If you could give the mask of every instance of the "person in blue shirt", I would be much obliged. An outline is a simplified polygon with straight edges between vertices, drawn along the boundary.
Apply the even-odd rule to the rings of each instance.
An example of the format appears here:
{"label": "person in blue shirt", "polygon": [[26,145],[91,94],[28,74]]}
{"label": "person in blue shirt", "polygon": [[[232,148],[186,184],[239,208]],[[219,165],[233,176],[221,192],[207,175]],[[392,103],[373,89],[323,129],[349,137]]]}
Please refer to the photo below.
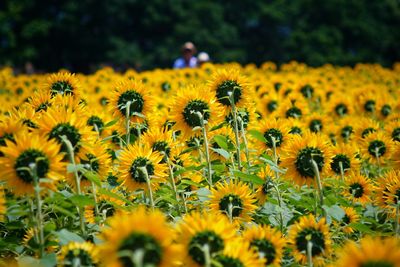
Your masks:
{"label": "person in blue shirt", "polygon": [[197,61],[196,57],[194,57],[195,52],[196,54],[196,49],[193,43],[191,42],[186,42],[182,47],[181,52],[182,50],[182,57],[176,59],[174,63],[173,68],[177,69],[180,68],[192,68],[197,67]]}

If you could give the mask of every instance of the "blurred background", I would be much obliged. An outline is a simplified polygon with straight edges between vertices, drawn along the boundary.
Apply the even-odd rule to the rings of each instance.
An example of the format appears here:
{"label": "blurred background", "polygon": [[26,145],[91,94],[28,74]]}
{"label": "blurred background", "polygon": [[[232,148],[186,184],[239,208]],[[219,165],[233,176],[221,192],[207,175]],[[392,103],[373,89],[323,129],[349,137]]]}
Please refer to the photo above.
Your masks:
{"label": "blurred background", "polygon": [[400,0],[270,0],[232,1],[220,0],[209,1],[201,0],[192,1],[184,0],[116,0],[110,1],[88,0],[0,0],[0,66],[8,65],[20,69],[32,67],[40,71],[55,71],[61,68],[66,68],[75,72],[91,72],[104,65],[112,66],[120,70],[132,67],[140,70],[171,67],[174,59],[180,56],[180,47],[186,41],[192,41],[197,47],[198,51],[206,51],[214,62],[236,61],[242,63],[272,61],[280,63],[296,60],[315,66],[327,63],[342,65],[352,65],[358,62],[374,62],[389,66],[400,59]]}

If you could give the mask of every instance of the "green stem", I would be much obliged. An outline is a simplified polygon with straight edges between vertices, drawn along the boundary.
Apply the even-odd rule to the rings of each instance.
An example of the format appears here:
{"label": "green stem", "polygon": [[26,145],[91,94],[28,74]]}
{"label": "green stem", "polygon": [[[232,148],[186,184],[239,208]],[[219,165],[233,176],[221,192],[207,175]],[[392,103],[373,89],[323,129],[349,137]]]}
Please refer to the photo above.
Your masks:
{"label": "green stem", "polygon": [[143,261],[144,259],[145,251],[142,249],[138,249],[137,251],[136,249],[132,256],[132,259],[131,259],[134,264],[134,266],[140,267],[144,267]]}
{"label": "green stem", "polygon": [[177,204],[178,211],[180,214],[179,202],[179,198],[175,181],[173,170],[169,157],[165,155],[167,163],[169,170],[170,183],[171,183],[175,196],[175,198],[177,202],[178,206]]}
{"label": "green stem", "polygon": [[323,192],[322,188],[322,184],[319,171],[318,166],[314,159],[312,159],[311,162],[313,167],[314,173],[316,177],[317,182],[317,186],[319,197],[320,207],[322,211],[324,216],[325,216],[325,213],[323,208],[324,202]]}
{"label": "green stem", "polygon": [[[75,182],[76,194],[78,195],[82,195],[81,190],[80,183],[80,179],[76,166],[75,158],[74,153],[74,149],[71,143],[64,134],[61,138],[65,145],[66,145],[71,164],[73,165]],[[80,226],[83,236],[86,236],[86,230],[85,226],[83,209],[79,206],[77,207],[80,219]]]}
{"label": "green stem", "polygon": [[400,212],[400,204],[398,200],[398,197],[396,197],[397,201],[396,208],[395,229],[395,233],[396,239],[399,235],[399,228]]}
{"label": "green stem", "polygon": [[342,182],[344,182],[344,177],[345,179],[344,174],[343,163],[340,161],[339,160],[340,173]]}
{"label": "green stem", "polygon": [[40,194],[41,189],[39,183],[39,179],[37,172],[37,165],[33,163],[29,165],[33,177],[34,185],[35,199],[37,208],[36,213],[36,220],[38,232],[39,250],[39,255],[40,259],[43,256],[44,252],[44,239],[43,224],[42,203],[41,197]]}
{"label": "green stem", "polygon": [[205,261],[205,265],[203,266],[207,267],[211,267],[211,261],[210,248],[208,244],[204,244],[202,247],[203,253],[204,253]]}
{"label": "green stem", "polygon": [[312,255],[312,251],[313,243],[311,241],[307,241],[307,257],[308,267],[313,267]]}
{"label": "green stem", "polygon": [[283,222],[282,205],[282,199],[279,188],[278,187],[275,183],[275,182],[272,181],[273,186],[277,194],[278,201],[278,205],[280,208],[279,214],[280,218],[280,229],[282,233],[283,231]]}
{"label": "green stem", "polygon": [[204,142],[206,158],[207,168],[207,177],[208,177],[207,181],[209,185],[209,186],[211,189],[213,185],[212,178],[212,168],[209,150],[209,145],[207,136],[206,127],[203,115],[199,112],[196,113],[200,120],[201,126]]}
{"label": "green stem", "polygon": [[237,114],[237,110],[234,102],[233,95],[232,93],[229,98],[230,100],[233,116],[235,139],[236,145],[237,161],[238,165],[238,169],[241,170],[240,145],[239,134],[238,127]]}
{"label": "green stem", "polygon": [[246,136],[246,134],[243,121],[239,116],[240,127],[241,135],[242,136],[245,148],[245,154],[248,166],[250,169],[251,165],[249,153],[248,144]]}
{"label": "green stem", "polygon": [[130,109],[131,101],[128,101],[125,106],[126,108],[125,120],[126,134],[126,145],[129,145],[130,143]]}
{"label": "green stem", "polygon": [[100,215],[98,206],[97,197],[96,190],[96,186],[93,181],[91,182],[92,186],[92,192],[95,204],[95,208],[96,216],[99,216]]}
{"label": "green stem", "polygon": [[156,209],[155,208],[154,200],[153,195],[153,193],[151,185],[150,178],[148,174],[147,168],[145,166],[143,167],[139,167],[139,168],[145,176],[146,181],[149,193],[150,203],[152,210]]}

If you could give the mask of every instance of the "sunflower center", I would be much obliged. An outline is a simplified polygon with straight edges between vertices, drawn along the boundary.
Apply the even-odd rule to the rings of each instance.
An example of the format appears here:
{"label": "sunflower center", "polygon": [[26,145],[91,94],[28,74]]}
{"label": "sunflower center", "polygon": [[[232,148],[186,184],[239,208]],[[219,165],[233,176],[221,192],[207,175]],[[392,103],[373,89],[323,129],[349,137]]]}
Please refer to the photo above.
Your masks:
{"label": "sunflower center", "polygon": [[300,127],[294,126],[293,126],[289,132],[291,134],[295,134],[302,135],[302,131]]}
{"label": "sunflower center", "polygon": [[360,267],[395,267],[395,264],[388,262],[384,260],[369,260],[365,262],[360,264]]}
{"label": "sunflower center", "polygon": [[300,91],[301,91],[301,92],[304,97],[309,99],[312,98],[314,90],[313,87],[307,84],[302,87]]}
{"label": "sunflower center", "polygon": [[42,103],[36,108],[35,112],[38,112],[44,110],[45,112],[50,105],[51,107],[51,104],[47,101],[46,101]]}
{"label": "sunflower center", "polygon": [[347,114],[348,113],[348,109],[346,105],[342,103],[339,104],[335,106],[335,111],[338,116],[343,116]]}
{"label": "sunflower center", "polygon": [[337,174],[339,174],[341,173],[341,169],[340,164],[341,162],[342,167],[342,171],[344,172],[349,169],[350,169],[350,160],[347,155],[343,154],[339,154],[335,156],[334,156],[330,165],[331,165],[331,169]]}
{"label": "sunflower center", "polygon": [[272,100],[268,102],[266,106],[268,111],[272,113],[273,111],[277,110],[278,106],[278,102],[276,100]]}
{"label": "sunflower center", "polygon": [[38,127],[32,120],[28,119],[24,119],[22,122],[24,126],[25,124],[28,128],[37,129]]}
{"label": "sunflower center", "polygon": [[312,256],[317,256],[321,254],[325,248],[325,242],[323,233],[313,228],[307,228],[299,232],[296,238],[296,246],[299,251],[307,251],[307,246],[308,242],[312,242],[312,247],[311,251]]}
{"label": "sunflower center", "polygon": [[315,174],[313,167],[312,160],[314,160],[317,164],[319,172],[320,170],[321,172],[325,162],[323,154],[321,150],[317,148],[313,147],[307,147],[302,149],[298,152],[297,157],[295,163],[296,169],[301,175],[301,176],[313,178]]}
{"label": "sunflower center", "polygon": [[69,250],[64,259],[63,265],[61,265],[67,267],[78,266],[92,266],[93,264],[92,258],[88,252],[82,249],[71,249],[73,250]]}
{"label": "sunflower center", "polygon": [[231,257],[224,255],[218,255],[216,258],[216,260],[222,265],[220,266],[238,267],[245,267],[244,265],[239,259]]}
{"label": "sunflower center", "polygon": [[302,111],[298,108],[295,106],[294,106],[290,108],[286,111],[286,118],[301,118],[302,114]]}
{"label": "sunflower center", "polygon": [[222,250],[224,247],[224,242],[222,238],[218,236],[215,232],[206,230],[198,233],[192,237],[188,246],[188,253],[195,262],[203,266],[205,263],[205,259],[203,249],[203,245],[208,245],[210,254],[211,255]]}
{"label": "sunflower center", "polygon": [[166,163],[167,161],[167,157],[169,157],[171,149],[166,141],[157,141],[152,145],[152,149],[153,151],[157,151],[164,155],[163,159],[162,159],[161,163]]}
{"label": "sunflower center", "polygon": [[198,112],[203,115],[204,120],[208,120],[210,116],[209,106],[206,102],[199,100],[191,100],[186,106],[182,112],[185,122],[192,128],[201,126],[201,121],[199,115],[197,114]]}
{"label": "sunflower center", "polygon": [[124,116],[126,116],[126,111],[127,103],[130,102],[129,107],[129,114],[127,115],[131,116],[135,114],[133,113],[142,113],[144,106],[144,101],[143,96],[139,93],[133,90],[128,90],[120,95],[117,102],[120,113]]}
{"label": "sunflower center", "polygon": [[268,240],[264,239],[256,239],[251,242],[251,247],[255,247],[260,255],[261,256],[267,260],[266,265],[272,264],[275,259],[276,255],[276,250],[273,244],[273,243]]}
{"label": "sunflower center", "polygon": [[104,127],[104,123],[100,117],[93,115],[87,120],[87,124],[88,126],[92,126],[93,131],[99,131],[100,134],[102,132]]}
{"label": "sunflower center", "polygon": [[391,136],[394,141],[396,141],[400,142],[400,127],[396,128],[392,131],[392,132]]}
{"label": "sunflower center", "polygon": [[168,82],[163,82],[161,85],[161,89],[165,92],[170,91],[171,89],[171,84]]}
{"label": "sunflower center", "polygon": [[382,106],[381,110],[381,114],[385,117],[386,117],[391,114],[392,109],[390,105],[385,104],[385,105]]}
{"label": "sunflower center", "polygon": [[101,97],[103,98],[100,98],[99,103],[100,101],[100,105],[105,106],[109,103],[109,99],[105,97]]}
{"label": "sunflower center", "polygon": [[283,136],[282,132],[278,129],[274,128],[271,128],[264,132],[264,137],[266,140],[266,144],[269,148],[273,148],[274,144],[275,141],[275,147],[280,147],[283,141]]}
{"label": "sunflower center", "polygon": [[48,158],[43,152],[36,149],[28,149],[21,153],[15,161],[14,168],[18,177],[26,183],[31,183],[35,180],[31,173],[29,165],[32,164],[36,164],[36,170],[38,178],[45,178],[48,172],[50,167],[50,163]]}
{"label": "sunflower center", "polygon": [[230,100],[229,97],[230,94],[233,94],[233,104],[235,104],[240,101],[242,93],[242,88],[236,81],[230,80],[226,80],[219,84],[217,88],[216,93],[217,98],[220,103],[226,106],[231,106]]}
{"label": "sunflower center", "polygon": [[355,183],[350,185],[350,189],[349,190],[352,195],[356,198],[361,198],[364,194],[364,189],[362,185],[358,183]]}
{"label": "sunflower center", "polygon": [[147,158],[141,157],[137,157],[133,162],[129,170],[131,177],[135,182],[140,183],[146,183],[146,174],[139,168],[144,167],[145,167],[147,171],[147,173],[149,177],[154,174],[154,166],[151,161],[150,162]]}
{"label": "sunflower center", "polygon": [[323,127],[322,121],[319,119],[315,119],[311,120],[311,121],[309,125],[309,129],[313,132],[316,133],[322,131]]}
{"label": "sunflower center", "polygon": [[364,107],[365,111],[369,112],[373,112],[375,110],[375,106],[376,102],[373,100],[369,100],[365,102]]}
{"label": "sunflower center", "polygon": [[363,139],[364,138],[366,137],[371,133],[376,132],[376,130],[374,128],[370,127],[367,128],[363,130],[361,135]]}
{"label": "sunflower center", "polygon": [[349,139],[351,135],[354,131],[353,132],[353,127],[351,126],[346,126],[342,128],[341,131],[341,137],[345,139]]}
{"label": "sunflower center", "polygon": [[74,95],[73,90],[74,89],[72,85],[67,81],[57,81],[51,85],[51,97],[53,97],[57,95],[57,94],[64,95]]}
{"label": "sunflower center", "polygon": [[262,188],[262,192],[266,195],[268,194],[273,186],[272,182],[273,183],[272,181],[271,183],[271,178],[268,178],[264,184],[263,184]]}
{"label": "sunflower center", "polygon": [[86,156],[88,160],[81,160],[81,164],[85,166],[85,168],[89,169],[90,170],[94,170],[92,171],[98,172],[100,168],[100,166],[99,161],[95,155],[91,154],[86,154]]}
{"label": "sunflower center", "polygon": [[380,140],[374,140],[369,143],[368,150],[369,154],[375,157],[380,157],[384,155],[386,151],[386,146],[384,142]]}
{"label": "sunflower center", "polygon": [[342,221],[342,225],[346,225],[350,223],[350,218],[346,213],[343,217]]}
{"label": "sunflower center", "polygon": [[142,260],[143,266],[158,266],[162,259],[162,248],[158,241],[150,235],[141,233],[133,233],[122,241],[118,249],[118,251],[121,256],[119,256],[119,260],[122,266],[129,267],[134,267],[136,266],[132,259],[135,253],[142,252]]}
{"label": "sunflower center", "polygon": [[400,199],[400,188],[398,189],[397,189],[394,195],[394,203],[397,204]]}
{"label": "sunflower center", "polygon": [[0,146],[6,146],[6,140],[12,141],[15,142],[15,140],[13,134],[9,133],[5,133],[4,135],[0,137]]}
{"label": "sunflower center", "polygon": [[238,196],[234,194],[227,194],[229,195],[225,195],[220,201],[219,204],[219,208],[221,211],[225,211],[228,214],[232,214],[232,217],[236,217],[240,216],[243,207],[243,203],[242,199]]}
{"label": "sunflower center", "polygon": [[81,134],[79,132],[76,128],[68,123],[61,123],[57,125],[50,131],[49,137],[52,139],[56,139],[61,145],[61,151],[67,153],[68,149],[65,143],[62,141],[61,136],[66,136],[66,137],[71,143],[74,148],[74,152],[78,152],[80,147],[79,142],[81,138]]}

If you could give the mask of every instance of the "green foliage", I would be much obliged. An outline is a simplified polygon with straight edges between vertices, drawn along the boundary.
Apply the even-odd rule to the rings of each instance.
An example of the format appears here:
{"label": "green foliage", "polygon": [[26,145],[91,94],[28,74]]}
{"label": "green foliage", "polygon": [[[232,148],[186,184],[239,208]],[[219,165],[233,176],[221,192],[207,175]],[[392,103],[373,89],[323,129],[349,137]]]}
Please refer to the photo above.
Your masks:
{"label": "green foliage", "polygon": [[400,59],[400,53],[397,47],[400,36],[400,6],[397,0],[350,1],[342,0],[319,1],[315,0],[228,1],[143,0],[87,1],[13,0],[4,0],[0,6],[0,64],[13,64],[19,66],[30,60],[39,69],[56,70],[61,67],[66,67],[76,71],[89,71],[101,64],[114,64],[141,68],[170,67],[174,59],[180,55],[179,49],[182,43],[188,40],[193,41],[199,49],[209,52],[214,61],[236,61],[241,63],[252,62],[259,63],[270,60],[280,63],[294,59],[313,65],[320,65],[325,63],[342,64],[354,64],[358,62],[376,62],[387,65]]}

